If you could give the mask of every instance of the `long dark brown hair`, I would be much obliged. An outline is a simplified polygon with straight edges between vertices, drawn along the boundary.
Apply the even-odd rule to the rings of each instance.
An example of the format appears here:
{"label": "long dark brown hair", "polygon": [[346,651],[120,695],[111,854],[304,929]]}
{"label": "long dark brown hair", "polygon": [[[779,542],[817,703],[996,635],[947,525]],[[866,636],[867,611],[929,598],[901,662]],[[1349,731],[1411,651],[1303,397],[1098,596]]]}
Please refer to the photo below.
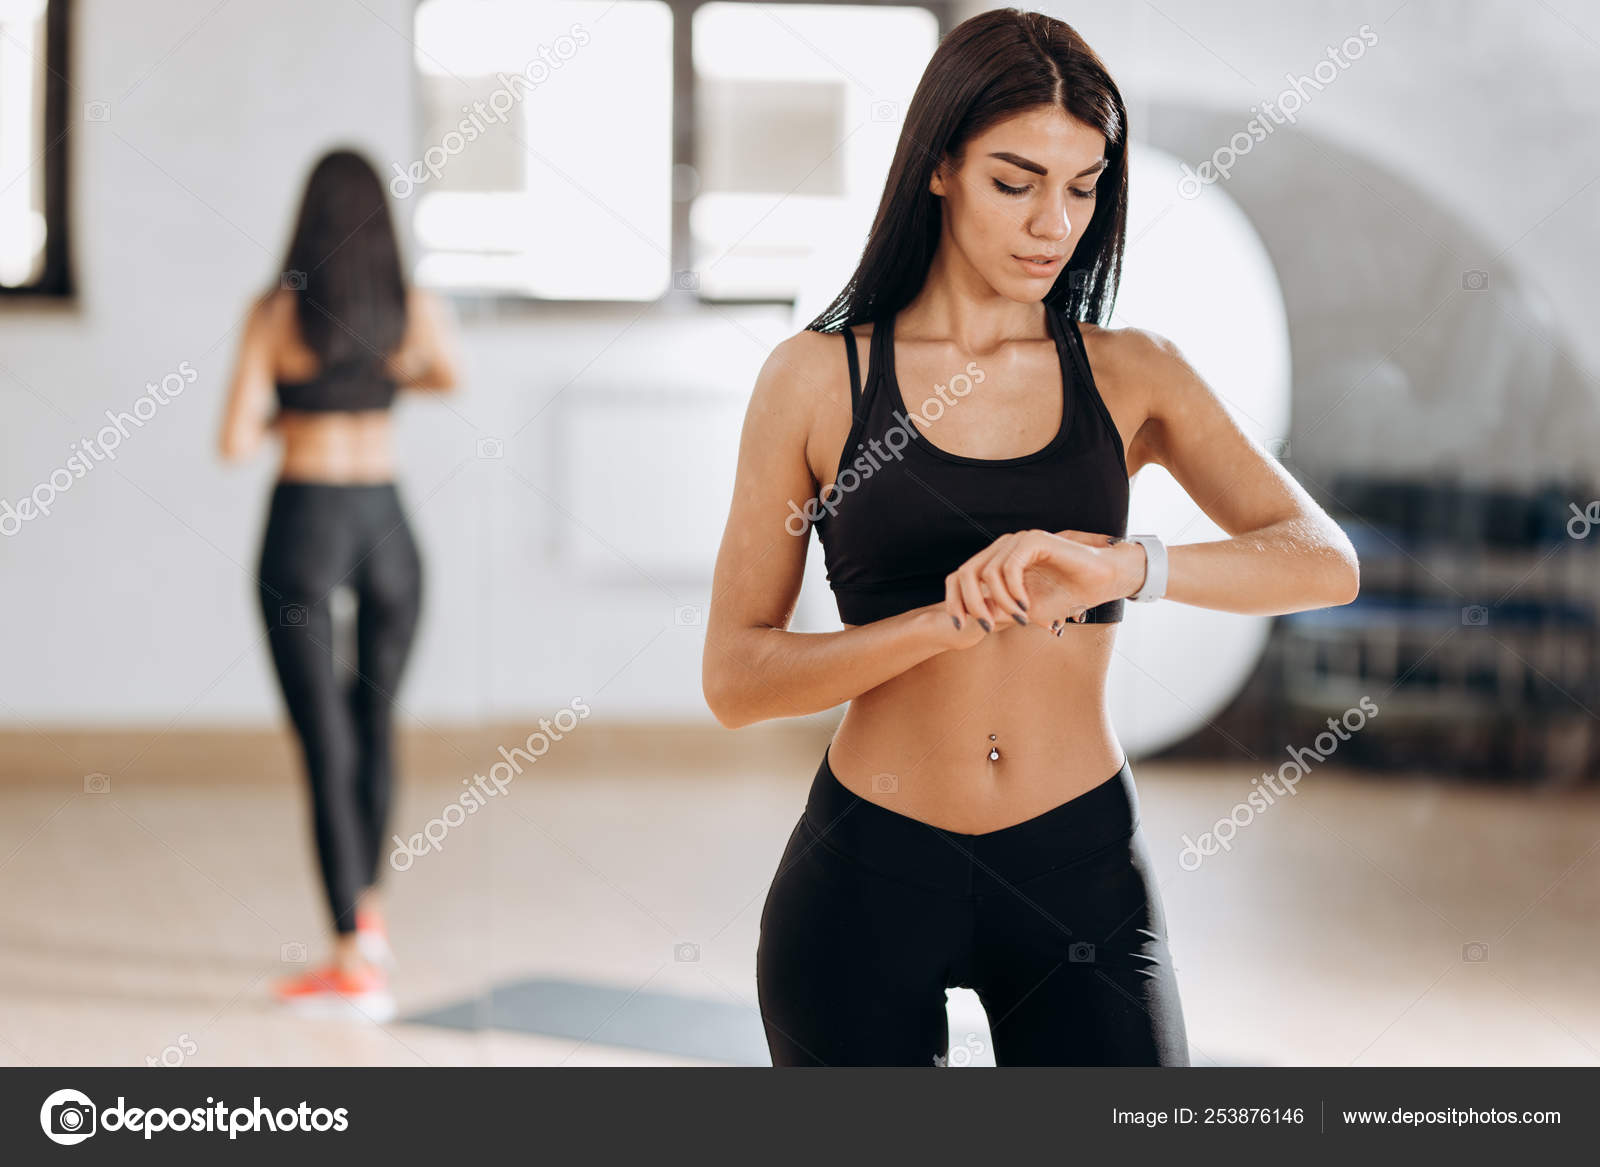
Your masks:
{"label": "long dark brown hair", "polygon": [[878,209],[858,266],[842,292],[807,328],[827,332],[890,316],[913,299],[926,279],[941,233],[940,199],[928,189],[931,175],[943,159],[959,166],[967,142],[1001,119],[1041,105],[1054,105],[1104,135],[1107,166],[1099,181],[1100,198],[1071,258],[1044,299],[1073,319],[1104,323],[1114,305],[1125,243],[1127,200],[1127,115],[1121,94],[1099,57],[1068,24],[1045,14],[1004,7],[965,20],[943,38],[927,66],[910,103]]}
{"label": "long dark brown hair", "polygon": [[297,321],[303,341],[317,356],[322,367],[382,360],[399,346],[406,327],[406,287],[398,245],[381,179],[368,161],[354,150],[340,149],[325,154],[314,167],[306,183],[289,249],[282,285],[296,292]]}

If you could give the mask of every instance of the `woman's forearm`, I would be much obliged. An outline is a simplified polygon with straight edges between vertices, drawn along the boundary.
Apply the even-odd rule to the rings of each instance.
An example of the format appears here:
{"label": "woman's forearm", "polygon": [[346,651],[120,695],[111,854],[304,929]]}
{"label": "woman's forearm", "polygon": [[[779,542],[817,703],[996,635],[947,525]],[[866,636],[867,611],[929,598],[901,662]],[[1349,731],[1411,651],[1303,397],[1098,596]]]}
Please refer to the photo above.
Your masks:
{"label": "woman's forearm", "polygon": [[951,625],[941,605],[928,605],[862,626],[829,633],[797,633],[778,628],[750,628],[721,640],[707,639],[704,682],[708,703],[720,723],[732,729],[766,720],[822,712],[850,700],[952,647],[948,638],[939,635],[941,625]]}
{"label": "woman's forearm", "polygon": [[1359,565],[1353,546],[1338,525],[1299,516],[1223,540],[1175,545],[1168,548],[1169,575],[1166,596],[1171,601],[1217,610],[1256,615],[1276,615],[1351,603],[1359,589]]}

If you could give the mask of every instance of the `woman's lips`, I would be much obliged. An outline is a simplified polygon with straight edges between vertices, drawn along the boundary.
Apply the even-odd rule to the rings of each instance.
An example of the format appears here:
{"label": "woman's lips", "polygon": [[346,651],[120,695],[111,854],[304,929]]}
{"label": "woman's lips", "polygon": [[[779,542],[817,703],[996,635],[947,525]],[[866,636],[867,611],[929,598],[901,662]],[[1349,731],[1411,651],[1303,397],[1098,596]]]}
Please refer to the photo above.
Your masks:
{"label": "woman's lips", "polygon": [[1062,264],[1063,257],[1059,256],[1043,261],[1028,257],[1013,255],[1013,259],[1017,261],[1029,275],[1044,276],[1056,274]]}

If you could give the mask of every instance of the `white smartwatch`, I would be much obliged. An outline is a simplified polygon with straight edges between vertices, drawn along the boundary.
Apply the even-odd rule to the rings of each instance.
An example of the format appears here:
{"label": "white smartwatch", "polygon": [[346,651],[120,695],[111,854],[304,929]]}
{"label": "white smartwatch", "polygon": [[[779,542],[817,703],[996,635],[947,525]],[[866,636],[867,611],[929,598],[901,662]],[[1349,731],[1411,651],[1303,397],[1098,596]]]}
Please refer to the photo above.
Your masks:
{"label": "white smartwatch", "polygon": [[1112,537],[1111,543],[1134,542],[1143,546],[1146,553],[1146,571],[1144,581],[1138,591],[1125,599],[1137,602],[1152,602],[1165,597],[1168,577],[1168,558],[1165,546],[1158,536],[1151,534],[1138,534],[1121,537]]}

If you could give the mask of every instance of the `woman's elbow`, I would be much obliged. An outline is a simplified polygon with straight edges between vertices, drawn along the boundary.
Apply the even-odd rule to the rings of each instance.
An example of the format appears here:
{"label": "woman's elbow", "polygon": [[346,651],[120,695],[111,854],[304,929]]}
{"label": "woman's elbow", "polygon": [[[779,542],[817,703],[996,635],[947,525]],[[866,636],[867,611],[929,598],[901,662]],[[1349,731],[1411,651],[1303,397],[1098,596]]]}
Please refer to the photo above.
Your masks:
{"label": "woman's elbow", "polygon": [[1349,567],[1349,575],[1347,595],[1340,603],[1347,604],[1353,602],[1357,599],[1360,589],[1360,573],[1358,560],[1352,555]]}
{"label": "woman's elbow", "polygon": [[1330,579],[1338,582],[1338,586],[1327,602],[1326,606],[1341,606],[1354,602],[1359,595],[1360,585],[1359,561],[1352,547],[1332,548],[1336,554],[1337,570],[1326,573]]}
{"label": "woman's elbow", "polygon": [[276,423],[247,423],[224,430],[219,442],[219,452],[224,461],[232,463],[244,463],[254,458],[274,430]]}
{"label": "woman's elbow", "polygon": [[756,720],[737,700],[740,695],[737,687],[729,685],[721,672],[708,670],[703,673],[702,690],[707,706],[719,724],[729,730],[742,728]]}
{"label": "woman's elbow", "polygon": [[460,391],[460,382],[453,373],[431,372],[424,377],[414,380],[409,387],[430,397],[451,397],[458,396]]}
{"label": "woman's elbow", "polygon": [[741,681],[741,675],[751,672],[744,662],[714,636],[707,636],[702,667],[702,693],[707,706],[720,725],[728,729],[739,729],[765,719],[766,715],[750,701],[751,695],[758,687]]}
{"label": "woman's elbow", "polygon": [[724,729],[737,730],[752,724],[755,719],[742,716],[727,705],[719,702],[714,704],[708,701],[709,706],[716,720]]}

